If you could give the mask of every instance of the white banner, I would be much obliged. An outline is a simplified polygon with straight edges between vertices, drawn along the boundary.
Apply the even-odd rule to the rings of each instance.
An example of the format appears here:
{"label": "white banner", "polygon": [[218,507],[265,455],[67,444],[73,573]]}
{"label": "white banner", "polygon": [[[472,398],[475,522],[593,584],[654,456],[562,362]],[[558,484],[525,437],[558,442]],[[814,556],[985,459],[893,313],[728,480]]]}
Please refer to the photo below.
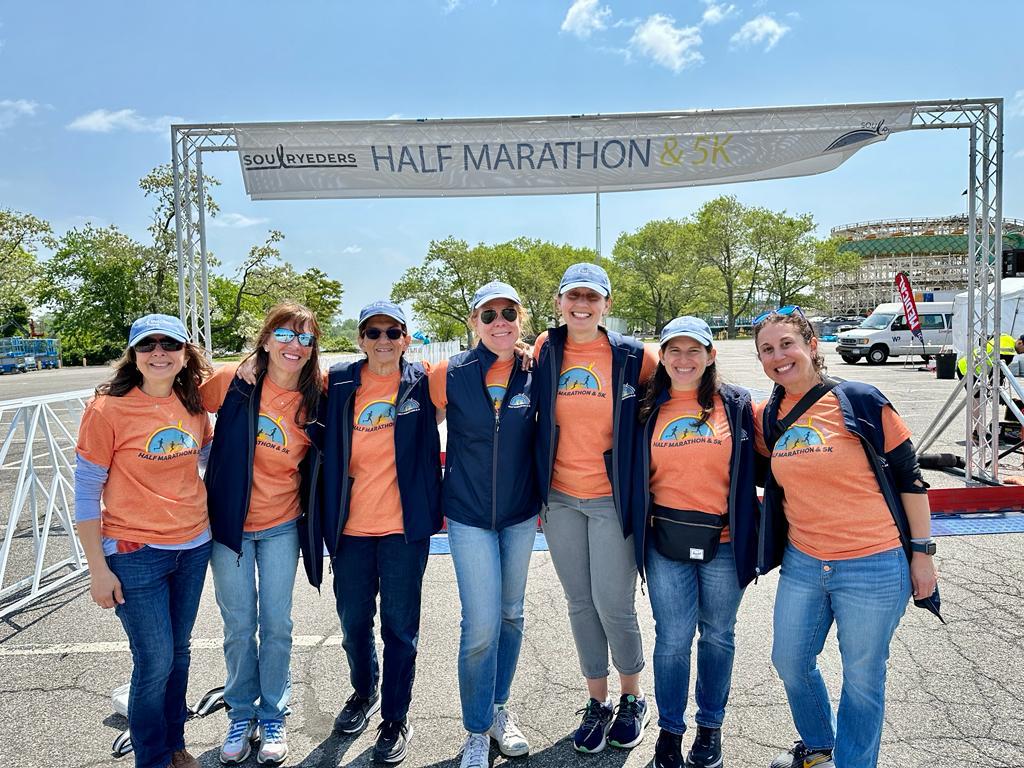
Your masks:
{"label": "white banner", "polygon": [[254,199],[469,196],[582,193],[680,187],[810,175],[835,169],[862,147],[885,139],[890,132],[910,129],[914,105],[890,104],[688,112],[602,116],[404,121],[235,124],[235,131],[246,192]]}

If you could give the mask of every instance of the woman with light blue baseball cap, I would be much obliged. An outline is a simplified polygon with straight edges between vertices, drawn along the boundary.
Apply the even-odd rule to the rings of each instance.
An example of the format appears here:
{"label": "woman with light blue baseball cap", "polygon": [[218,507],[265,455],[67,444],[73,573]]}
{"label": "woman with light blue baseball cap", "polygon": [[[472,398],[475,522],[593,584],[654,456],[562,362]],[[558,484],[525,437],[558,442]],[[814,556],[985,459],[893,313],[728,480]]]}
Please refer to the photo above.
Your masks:
{"label": "woman with light blue baseball cap", "polygon": [[660,335],[659,363],[646,388],[640,408],[632,520],[637,568],[647,579],[655,622],[654,676],[661,731],[655,749],[654,768],[684,768],[682,747],[693,638],[699,627],[697,650],[696,718],[697,734],[684,763],[691,768],[717,768],[722,765],[721,730],[730,688],[735,647],[734,628],[743,589],[755,576],[757,552],[756,525],[759,511],[754,481],[753,412],[748,391],[719,381],[711,331],[705,320],[685,315],[667,322]]}
{"label": "woman with light blue baseball cap", "polygon": [[436,365],[430,372],[430,394],[439,414],[448,419],[446,464],[442,496],[462,610],[458,668],[463,723],[467,733],[460,768],[487,768],[490,742],[494,741],[501,753],[512,758],[526,754],[530,747],[507,704],[523,638],[525,589],[540,505],[533,460],[536,426],[536,402],[532,395],[533,374],[524,367],[521,347],[522,307],[518,292],[507,283],[492,281],[479,288],[473,296],[469,321],[479,341],[476,346]]}

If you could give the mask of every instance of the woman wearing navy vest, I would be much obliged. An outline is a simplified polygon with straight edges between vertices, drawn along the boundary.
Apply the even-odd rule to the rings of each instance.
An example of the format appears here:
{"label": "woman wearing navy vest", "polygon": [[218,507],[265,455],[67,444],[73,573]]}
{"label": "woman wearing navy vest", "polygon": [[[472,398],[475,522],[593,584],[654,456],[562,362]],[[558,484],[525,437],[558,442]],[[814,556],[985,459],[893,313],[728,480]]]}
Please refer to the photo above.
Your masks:
{"label": "woman wearing navy vest", "polygon": [[[638,570],[646,576],[655,622],[654,676],[661,731],[655,749],[654,768],[719,768],[722,764],[721,730],[729,694],[735,650],[734,627],[744,588],[755,576],[757,549],[756,529],[759,507],[755,492],[754,426],[750,395],[746,390],[719,382],[711,330],[704,320],[684,315],[667,323],[660,334],[660,361],[641,402],[635,477],[638,496],[634,503],[633,531]],[[698,628],[696,702],[697,735],[684,761],[681,743],[686,727],[684,718],[689,688],[692,642]]]}
{"label": "woman wearing navy vest", "polygon": [[[639,341],[605,329],[600,322],[611,306],[611,285],[606,271],[598,265],[582,263],[569,266],[561,280],[556,304],[565,324],[543,333],[536,342],[534,382],[538,412],[536,456],[540,492],[547,509],[541,514],[553,564],[566,595],[572,631],[589,696],[573,745],[580,752],[599,752],[607,744],[626,749],[639,744],[650,715],[638,678],[645,662],[634,600],[637,575],[632,541],[631,492],[639,385],[656,367],[657,357]],[[621,697],[614,711],[608,692],[609,652],[619,676]]]}
{"label": "woman wearing navy vest", "polygon": [[287,302],[269,310],[253,352],[243,364],[255,379],[255,385],[236,377],[236,366],[223,366],[201,386],[204,408],[218,414],[209,465],[205,476],[213,541],[211,564],[217,601],[224,624],[224,651],[227,674],[224,698],[229,707],[230,724],[219,755],[222,764],[237,764],[247,759],[254,739],[260,742],[257,762],[278,764],[288,756],[284,720],[291,694],[289,665],[292,642],[291,605],[300,548],[310,582],[318,587],[322,570],[322,551],[317,532],[308,523],[315,517],[316,489],[320,458],[320,415],[322,380],[318,363],[318,323],[311,309]]}
{"label": "woman wearing navy vest", "polygon": [[[335,722],[335,731],[352,736],[366,729],[369,717],[379,709],[382,717],[373,754],[376,762],[396,763],[405,758],[413,730],[407,717],[412,695],[420,618],[422,582],[429,552],[430,536],[441,528],[440,441],[425,368],[420,364],[408,363],[402,356],[410,341],[404,310],[391,302],[379,301],[362,308],[358,322],[359,344],[366,359],[332,366],[328,375],[322,518],[323,540],[333,563],[334,590],[353,691]],[[383,645],[383,670],[378,661],[373,632],[378,594]]]}
{"label": "woman wearing navy vest", "polygon": [[[775,386],[769,399],[756,409],[757,450],[768,460],[757,566],[762,574],[781,564],[774,613],[772,662],[781,677],[800,740],[772,762],[772,768],[874,768],[877,764],[884,717],[886,669],[890,643],[911,595],[931,606],[936,583],[928,499],[908,429],[885,396],[870,384],[827,379],[813,328],[798,307],[790,305],[755,318],[754,335],[759,361]],[[817,660],[834,622],[844,678],[835,716]]]}
{"label": "woman wearing navy vest", "polygon": [[521,334],[522,304],[515,289],[502,282],[488,282],[473,295],[470,320],[479,344],[439,364],[430,373],[431,395],[441,418],[447,417],[447,451],[442,497],[462,608],[458,670],[463,721],[467,734],[460,768],[487,768],[491,739],[506,757],[524,756],[530,748],[507,704],[523,638],[525,589],[540,503],[532,457],[536,427],[531,373],[523,368],[517,347]]}

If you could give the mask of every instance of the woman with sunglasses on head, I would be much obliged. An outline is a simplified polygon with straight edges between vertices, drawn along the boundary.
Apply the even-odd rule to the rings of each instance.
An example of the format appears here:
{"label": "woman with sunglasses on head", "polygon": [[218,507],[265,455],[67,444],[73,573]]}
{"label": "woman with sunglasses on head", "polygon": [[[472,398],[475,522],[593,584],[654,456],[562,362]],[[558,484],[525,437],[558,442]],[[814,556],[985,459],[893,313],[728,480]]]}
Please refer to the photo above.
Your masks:
{"label": "woman with sunglasses on head", "polygon": [[[729,695],[735,650],[734,628],[743,591],[756,574],[758,501],[756,496],[753,411],[748,391],[719,381],[711,331],[705,320],[685,315],[667,323],[660,334],[660,361],[641,402],[637,454],[633,530],[637,567],[646,575],[655,622],[654,676],[661,731],[655,749],[654,768],[718,768],[723,765],[721,730]],[[684,732],[693,638],[698,628],[696,702],[697,735],[684,761],[681,743]]]}
{"label": "woman with sunglasses on head", "polygon": [[[376,762],[397,763],[405,758],[413,730],[408,718],[415,672],[423,577],[429,550],[430,536],[441,528],[440,443],[425,366],[405,361],[403,354],[410,342],[404,310],[394,303],[381,301],[363,307],[358,320],[358,345],[367,357],[356,362],[335,364],[329,371],[322,515],[323,538],[333,566],[335,595],[353,691],[335,721],[336,732],[355,736],[367,727],[369,717],[380,708],[382,717],[373,753]],[[383,651],[383,671],[378,661],[373,632],[378,593]]]}
{"label": "woman with sunglasses on head", "polygon": [[[551,558],[568,600],[570,622],[589,696],[573,745],[580,752],[599,752],[608,744],[627,749],[639,743],[650,714],[638,677],[645,663],[634,601],[637,573],[631,536],[631,485],[639,387],[656,367],[657,357],[639,341],[605,329],[600,322],[611,306],[611,284],[603,267],[582,262],[565,270],[555,302],[564,324],[541,334],[536,343],[534,382],[538,411],[536,455],[540,491],[546,508],[542,515]],[[619,705],[613,710],[608,694],[609,650],[621,684]]]}
{"label": "woman with sunglasses on head", "polygon": [[256,762],[278,764],[288,756],[288,745],[284,721],[291,693],[292,597],[300,548],[310,581],[318,587],[323,566],[319,538],[309,526],[319,467],[319,417],[322,383],[318,362],[318,323],[312,311],[296,303],[283,303],[270,308],[252,351],[243,363],[255,380],[251,384],[236,376],[237,365],[223,365],[201,388],[204,407],[217,416],[213,447],[206,476],[213,541],[211,561],[216,597],[224,624],[224,651],[227,674],[224,697],[229,709],[229,726],[220,751],[220,762],[229,766],[247,760],[253,741],[260,742]]}
{"label": "woman with sunglasses on head", "polygon": [[125,628],[133,661],[128,710],[128,720],[137,768],[198,768],[198,763],[184,748],[184,724],[188,714],[185,700],[190,660],[190,638],[200,600],[211,549],[206,493],[199,471],[207,452],[212,429],[200,398],[199,383],[211,370],[201,350],[188,342],[188,333],[179,318],[158,314],[141,317],[131,325],[127,350],[115,364],[113,378],[100,386],[83,414],[76,451],[75,496],[79,537],[89,565],[91,598],[102,608],[113,608]]}
{"label": "woman with sunglasses on head", "polygon": [[[758,452],[767,458],[759,569],[762,574],[781,564],[774,614],[773,663],[783,682],[800,741],[772,762],[772,768],[871,768],[876,765],[883,724],[886,669],[890,642],[911,595],[920,600],[931,598],[936,586],[928,500],[908,429],[885,396],[870,384],[828,379],[814,330],[798,307],[788,306],[755,318],[754,335],[759,361],[775,385],[769,399],[758,406],[755,418]],[[835,622],[843,671],[842,691],[836,716],[816,660]]]}
{"label": "woman with sunglasses on head", "polygon": [[524,370],[518,346],[521,336],[521,299],[512,286],[496,281],[482,286],[473,296],[469,321],[480,342],[473,348],[438,364],[430,373],[430,394],[441,418],[447,417],[447,452],[442,498],[462,609],[458,670],[463,723],[467,733],[460,768],[487,768],[490,742],[494,740],[503,756],[514,757],[526,754],[530,747],[507,704],[523,638],[525,589],[540,505],[533,462],[536,425],[531,372]]}

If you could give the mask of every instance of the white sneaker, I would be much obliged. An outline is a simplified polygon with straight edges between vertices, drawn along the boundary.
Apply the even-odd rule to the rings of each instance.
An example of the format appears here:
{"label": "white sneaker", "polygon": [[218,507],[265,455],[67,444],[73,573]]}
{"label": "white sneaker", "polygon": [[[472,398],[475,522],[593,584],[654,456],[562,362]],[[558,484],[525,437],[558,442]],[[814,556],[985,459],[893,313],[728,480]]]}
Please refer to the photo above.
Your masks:
{"label": "white sneaker", "polygon": [[462,757],[460,768],[488,768],[490,741],[487,734],[479,734],[469,733],[463,748]]}
{"label": "white sneaker", "polygon": [[489,737],[496,742],[500,752],[507,757],[517,757],[525,755],[529,752],[529,744],[526,738],[517,725],[514,713],[504,707],[497,707],[495,713],[494,721],[488,732]]}
{"label": "white sneaker", "polygon": [[282,719],[260,720],[258,730],[258,734],[260,741],[260,747],[257,757],[257,763],[262,765],[267,763],[278,764],[284,761],[288,753],[288,746],[285,725]]}
{"label": "white sneaker", "polygon": [[249,756],[251,749],[251,743],[254,738],[257,725],[256,720],[231,720],[227,734],[223,742],[220,752],[220,762],[225,765],[234,765],[245,761]]}

